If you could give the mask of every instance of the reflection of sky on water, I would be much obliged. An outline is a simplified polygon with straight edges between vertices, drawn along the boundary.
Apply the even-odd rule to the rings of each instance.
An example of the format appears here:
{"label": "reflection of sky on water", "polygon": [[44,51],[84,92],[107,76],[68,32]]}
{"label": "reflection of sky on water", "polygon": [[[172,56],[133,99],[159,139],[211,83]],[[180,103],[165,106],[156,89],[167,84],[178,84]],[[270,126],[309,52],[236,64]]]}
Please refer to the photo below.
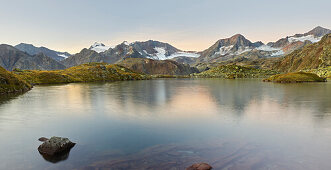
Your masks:
{"label": "reflection of sky on water", "polygon": [[[0,155],[0,160],[7,163],[0,165],[0,169],[21,163],[16,169],[24,169],[28,165],[32,168],[50,168],[69,167],[95,160],[102,160],[138,152],[152,146],[174,144],[180,143],[185,145],[189,141],[228,140],[254,144],[254,145],[272,150],[269,154],[275,156],[284,154],[293,155],[295,162],[298,155],[307,155],[301,159],[311,159],[313,165],[318,158],[321,164],[328,165],[323,157],[327,157],[331,155],[324,147],[330,147],[331,131],[330,117],[331,111],[331,83],[283,84],[263,83],[258,80],[234,80],[200,79],[193,80],[183,79],[160,79],[160,80],[86,84],[73,84],[50,86],[36,86],[32,91],[20,96],[16,96],[9,100],[2,100],[0,107],[0,150],[7,154]],[[40,160],[40,156],[34,152],[40,143],[36,140],[42,136],[50,137],[54,135],[68,137],[79,144],[71,152],[69,159],[56,165],[50,165]],[[211,149],[214,147],[206,145],[205,149]],[[235,144],[230,146],[235,148]],[[312,154],[316,158],[311,158]]]}

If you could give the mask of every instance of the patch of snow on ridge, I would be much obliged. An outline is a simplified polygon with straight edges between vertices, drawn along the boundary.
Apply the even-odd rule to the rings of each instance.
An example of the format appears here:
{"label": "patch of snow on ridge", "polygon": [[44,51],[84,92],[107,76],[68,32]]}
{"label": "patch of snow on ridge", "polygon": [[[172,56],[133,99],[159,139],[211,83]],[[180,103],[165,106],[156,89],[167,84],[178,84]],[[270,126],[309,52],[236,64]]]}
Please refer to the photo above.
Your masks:
{"label": "patch of snow on ridge", "polygon": [[296,37],[289,37],[288,40],[290,43],[299,41],[303,42],[307,40],[312,42],[313,43],[319,42],[320,41],[322,37],[314,37],[314,35],[306,35],[308,36]]}
{"label": "patch of snow on ridge", "polygon": [[280,50],[271,54],[272,57],[284,55],[285,54],[283,50]]}
{"label": "patch of snow on ridge", "polygon": [[177,52],[172,54],[168,56],[166,54],[166,50],[164,48],[160,47],[155,47],[154,50],[158,53],[152,54],[148,54],[147,51],[143,50],[143,52],[145,52],[148,56],[148,58],[153,59],[159,60],[163,60],[172,59],[178,57],[192,57],[196,58],[200,56],[201,55],[196,53],[190,52]]}
{"label": "patch of snow on ridge", "polygon": [[258,49],[256,50],[267,51],[276,51],[281,50],[279,48],[275,48],[268,45],[263,45],[261,46],[255,49]]}
{"label": "patch of snow on ridge", "polygon": [[239,55],[240,54],[251,51],[253,49],[251,48],[247,46],[248,47],[240,47],[236,53],[235,54]]}
{"label": "patch of snow on ridge", "polygon": [[67,58],[70,57],[64,54],[56,54],[59,56],[65,58]]}
{"label": "patch of snow on ridge", "polygon": [[95,42],[91,47],[90,49],[97,52],[98,53],[103,52],[109,49],[111,47],[109,46],[105,46],[105,45],[101,43]]}
{"label": "patch of snow on ridge", "polygon": [[157,53],[155,55],[156,59],[161,60],[166,60],[167,58],[165,54],[166,54],[166,50],[164,48],[156,47],[153,49],[157,51]]}
{"label": "patch of snow on ridge", "polygon": [[200,54],[187,52],[177,52],[167,57],[169,59],[175,58],[178,57],[189,57],[196,58],[200,57]]}
{"label": "patch of snow on ridge", "polygon": [[228,54],[233,47],[233,45],[229,46],[224,46],[220,47],[218,52],[214,53],[217,54],[224,55]]}

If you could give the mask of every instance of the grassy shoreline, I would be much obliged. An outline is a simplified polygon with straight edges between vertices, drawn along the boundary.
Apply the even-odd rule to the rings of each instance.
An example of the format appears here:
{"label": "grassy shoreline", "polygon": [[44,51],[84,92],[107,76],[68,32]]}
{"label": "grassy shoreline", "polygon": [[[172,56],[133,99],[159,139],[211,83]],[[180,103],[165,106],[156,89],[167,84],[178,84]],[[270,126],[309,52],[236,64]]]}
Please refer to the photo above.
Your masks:
{"label": "grassy shoreline", "polygon": [[122,66],[112,64],[98,63],[91,63],[87,64],[84,64],[63,70],[48,71],[32,70],[18,70],[16,69],[12,72],[18,77],[33,85],[48,84],[59,84],[68,83],[89,82],[109,82],[113,81],[136,80],[141,80],[150,79],[150,76],[143,74],[137,73],[133,71]]}
{"label": "grassy shoreline", "polygon": [[304,72],[296,72],[292,73],[280,74],[274,75],[262,81],[267,82],[284,83],[296,83],[313,82],[326,82],[327,80],[327,78],[319,77],[317,74]]}

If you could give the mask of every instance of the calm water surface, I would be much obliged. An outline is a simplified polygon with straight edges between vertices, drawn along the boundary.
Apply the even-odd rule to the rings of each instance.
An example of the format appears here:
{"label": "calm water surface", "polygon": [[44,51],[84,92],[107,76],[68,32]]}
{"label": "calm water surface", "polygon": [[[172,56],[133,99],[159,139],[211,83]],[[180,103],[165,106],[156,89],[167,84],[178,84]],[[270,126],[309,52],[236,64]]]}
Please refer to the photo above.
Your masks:
{"label": "calm water surface", "polygon": [[[97,168],[114,169],[182,169],[195,162],[205,161],[211,164],[216,169],[331,169],[331,83],[278,84],[264,83],[259,80],[185,79],[161,79],[157,80],[117,82],[110,83],[74,84],[47,86],[37,86],[31,91],[20,96],[0,99],[0,169],[93,169]],[[47,161],[38,153],[37,148],[41,143],[37,139],[43,136],[47,137],[56,136],[68,137],[77,144],[71,151],[69,156],[61,161]]]}

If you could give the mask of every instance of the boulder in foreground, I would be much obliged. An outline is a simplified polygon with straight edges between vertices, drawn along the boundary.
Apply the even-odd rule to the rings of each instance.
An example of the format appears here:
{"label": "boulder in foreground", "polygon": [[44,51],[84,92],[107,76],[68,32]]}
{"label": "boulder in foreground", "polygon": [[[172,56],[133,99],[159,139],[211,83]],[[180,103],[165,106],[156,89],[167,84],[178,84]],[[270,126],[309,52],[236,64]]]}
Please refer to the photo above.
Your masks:
{"label": "boulder in foreground", "polygon": [[262,81],[269,82],[286,83],[293,83],[310,82],[325,82],[326,80],[326,78],[319,77],[319,76],[313,73],[299,72],[294,72],[296,73],[292,73],[280,74],[274,75]]}
{"label": "boulder in foreground", "polygon": [[211,170],[212,168],[209,164],[205,163],[198,163],[194,164],[191,166],[185,169],[188,170]]}
{"label": "boulder in foreground", "polygon": [[38,147],[38,151],[43,155],[53,156],[59,154],[67,152],[69,152],[72,147],[74,147],[75,143],[71,142],[68,138],[56,137],[51,137],[51,138],[47,140],[42,144]]}

